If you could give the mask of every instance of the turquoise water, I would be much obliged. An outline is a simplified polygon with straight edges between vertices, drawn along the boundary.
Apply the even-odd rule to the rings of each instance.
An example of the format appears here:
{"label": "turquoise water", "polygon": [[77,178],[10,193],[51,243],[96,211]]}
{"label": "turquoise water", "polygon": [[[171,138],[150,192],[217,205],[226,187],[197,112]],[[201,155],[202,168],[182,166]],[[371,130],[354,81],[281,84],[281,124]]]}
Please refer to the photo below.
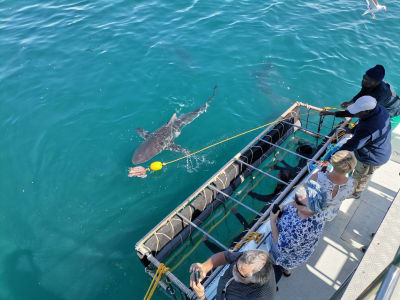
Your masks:
{"label": "turquoise water", "polygon": [[[172,1],[57,1],[44,0],[39,2],[2,0],[0,4],[0,51],[2,59],[0,66],[0,149],[0,210],[0,299],[141,299],[150,282],[134,252],[134,244],[149,230],[243,147],[254,135],[239,138],[198,155],[193,159],[180,161],[145,179],[127,178],[131,156],[141,141],[135,131],[136,126],[155,131],[175,113],[185,113],[202,105],[211,94],[214,85],[219,84],[216,97],[206,112],[183,130],[176,142],[192,151],[273,119],[295,101],[303,101],[318,106],[337,105],[358,92],[362,75],[366,69],[378,63],[386,67],[388,81],[399,91],[400,35],[400,3],[385,2],[389,10],[377,14],[376,20],[361,15],[365,8],[365,0],[338,1],[190,1],[177,4]],[[179,157],[176,153],[164,152],[156,159],[166,161]],[[163,299],[158,292],[153,299]]]}

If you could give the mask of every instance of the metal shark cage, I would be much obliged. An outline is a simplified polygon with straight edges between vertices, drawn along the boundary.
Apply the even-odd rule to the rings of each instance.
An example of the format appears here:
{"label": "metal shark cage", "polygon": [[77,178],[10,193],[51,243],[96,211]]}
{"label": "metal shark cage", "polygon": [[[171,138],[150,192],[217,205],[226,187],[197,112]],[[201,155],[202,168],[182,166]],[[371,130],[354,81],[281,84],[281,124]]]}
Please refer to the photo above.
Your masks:
{"label": "metal shark cage", "polygon": [[[254,188],[255,178],[260,175],[284,186],[283,190],[273,199],[273,203],[279,204],[288,194],[304,177],[308,170],[308,165],[316,161],[323,155],[335,136],[338,121],[333,117],[325,118],[319,116],[320,108],[308,105],[297,101],[275,121],[248,144],[208,180],[186,199],[136,244],[135,249],[140,260],[145,267],[145,272],[151,276],[155,277],[155,270],[164,262],[167,266],[174,259],[180,259],[176,266],[171,268],[160,281],[158,285],[167,297],[174,299],[193,299],[197,297],[188,286],[188,267],[184,279],[178,277],[174,272],[178,266],[186,259],[205,238],[221,249],[238,251],[246,241],[254,239],[263,240],[266,236],[253,236],[257,230],[268,218],[272,205],[256,205],[252,207],[234,195],[240,193],[249,188]],[[241,207],[246,212],[251,221],[246,230],[242,230],[236,241],[227,246],[207,230],[208,224],[215,223],[219,225],[232,210],[227,209],[228,205]],[[308,162],[303,168],[299,169],[295,177],[287,183],[278,176],[273,174],[273,165],[280,162],[278,156],[293,155]],[[314,151],[306,156],[290,149],[291,138],[297,134],[301,136],[301,140],[316,146]],[[208,275],[203,283],[206,290],[208,285],[213,281],[223,268],[217,268]],[[189,253],[184,254],[180,248],[190,249]],[[201,238],[195,245],[196,236]]]}

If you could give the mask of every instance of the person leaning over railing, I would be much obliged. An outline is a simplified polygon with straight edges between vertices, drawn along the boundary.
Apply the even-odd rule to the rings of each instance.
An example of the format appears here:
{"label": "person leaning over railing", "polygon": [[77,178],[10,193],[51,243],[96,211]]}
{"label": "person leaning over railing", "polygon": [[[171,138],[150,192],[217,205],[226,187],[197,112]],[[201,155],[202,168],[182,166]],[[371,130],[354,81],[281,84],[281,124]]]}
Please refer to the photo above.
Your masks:
{"label": "person leaning over railing", "polygon": [[261,300],[276,299],[276,285],[274,272],[272,263],[268,252],[260,250],[251,250],[243,252],[234,252],[228,251],[216,253],[203,263],[195,263],[191,265],[190,270],[191,274],[190,281],[190,285],[193,290],[200,300],[206,299],[204,288],[201,282],[206,276],[207,273],[216,267],[229,264],[228,268],[219,280],[217,288],[216,300],[243,300],[248,299],[253,300]]}
{"label": "person leaning over railing", "polygon": [[[391,151],[391,126],[388,112],[385,108],[377,103],[376,99],[370,96],[362,96],[354,103],[347,107],[347,110],[355,117],[359,118],[358,124],[350,130],[353,136],[339,149],[344,150],[353,151],[357,159],[357,164],[352,177],[357,181],[353,195],[354,198],[360,198],[361,192],[364,190],[369,179],[376,170],[390,159]],[[331,115],[336,113],[321,110],[320,115]]]}
{"label": "person leaning over railing", "polygon": [[331,157],[329,162],[322,162],[322,165],[326,165],[332,164],[332,170],[327,172],[319,171],[311,176],[310,179],[318,182],[327,194],[326,206],[322,213],[327,221],[332,221],[339,211],[342,201],[349,197],[353,192],[355,184],[355,180],[351,176],[347,177],[347,174],[353,171],[357,163],[357,160],[352,152],[343,150],[337,152]]}
{"label": "person leaning over railing", "polygon": [[[352,100],[342,103],[341,106],[345,108],[352,104],[359,98],[366,95],[374,97],[377,101],[377,103],[385,107],[391,117],[400,115],[400,99],[393,89],[389,84],[383,80],[385,75],[385,68],[381,65],[376,65],[376,66],[366,71],[363,77],[361,84],[361,89],[359,93],[352,98]],[[352,115],[348,111],[337,113],[342,114],[346,115],[339,115],[342,117],[347,117]]]}
{"label": "person leaning over railing", "polygon": [[[271,235],[267,238],[267,243],[271,257],[276,265],[282,267],[284,276],[290,276],[291,272],[290,270],[295,268],[307,261],[313,252],[322,233],[325,223],[325,218],[321,213],[326,204],[326,193],[317,182],[310,180],[305,185],[301,185],[296,189],[294,201],[280,206],[280,210],[275,213],[271,211],[270,215]],[[279,218],[280,211],[283,212]]]}

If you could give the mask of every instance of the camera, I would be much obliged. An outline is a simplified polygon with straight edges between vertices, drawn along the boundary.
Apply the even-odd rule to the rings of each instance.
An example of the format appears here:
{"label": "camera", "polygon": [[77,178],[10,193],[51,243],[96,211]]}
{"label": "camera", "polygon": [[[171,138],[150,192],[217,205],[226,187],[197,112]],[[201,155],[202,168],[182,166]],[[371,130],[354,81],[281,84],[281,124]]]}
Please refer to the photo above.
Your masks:
{"label": "camera", "polygon": [[276,214],[279,210],[280,211],[278,215],[278,218],[281,217],[282,213],[283,213],[280,209],[279,205],[278,204],[274,204],[272,209],[272,213]]}
{"label": "camera", "polygon": [[194,279],[197,285],[200,281],[200,277],[201,275],[199,270],[196,270],[192,272],[194,276]]}

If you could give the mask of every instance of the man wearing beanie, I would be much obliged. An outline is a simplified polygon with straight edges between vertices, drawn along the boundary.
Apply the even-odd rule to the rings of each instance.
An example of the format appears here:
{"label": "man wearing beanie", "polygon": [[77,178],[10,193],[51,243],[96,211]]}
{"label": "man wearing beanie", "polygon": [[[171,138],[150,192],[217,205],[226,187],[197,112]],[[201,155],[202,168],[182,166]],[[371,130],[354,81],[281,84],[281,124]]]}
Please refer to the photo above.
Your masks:
{"label": "man wearing beanie", "polygon": [[[356,181],[355,189],[353,193],[354,198],[359,198],[361,193],[365,188],[368,181],[371,176],[378,168],[389,160],[391,153],[391,128],[389,115],[387,111],[384,107],[377,103],[376,99],[370,96],[361,96],[352,104],[347,107],[347,111],[351,116],[359,118],[358,124],[352,129],[353,137],[346,142],[339,150],[353,151],[357,159],[357,164],[353,173],[353,177]],[[326,111],[321,111],[322,115],[326,114]]]}
{"label": "man wearing beanie", "polygon": [[[366,71],[364,75],[361,83],[362,87],[359,93],[355,96],[350,101],[342,103],[341,106],[345,108],[353,103],[362,96],[368,95],[373,97],[378,101],[376,102],[386,108],[389,113],[390,117],[392,117],[400,115],[400,98],[394,91],[389,84],[383,81],[385,74],[385,68],[381,65],[376,65],[376,66]],[[344,117],[351,116],[349,113],[337,112],[334,116],[340,117]]]}

